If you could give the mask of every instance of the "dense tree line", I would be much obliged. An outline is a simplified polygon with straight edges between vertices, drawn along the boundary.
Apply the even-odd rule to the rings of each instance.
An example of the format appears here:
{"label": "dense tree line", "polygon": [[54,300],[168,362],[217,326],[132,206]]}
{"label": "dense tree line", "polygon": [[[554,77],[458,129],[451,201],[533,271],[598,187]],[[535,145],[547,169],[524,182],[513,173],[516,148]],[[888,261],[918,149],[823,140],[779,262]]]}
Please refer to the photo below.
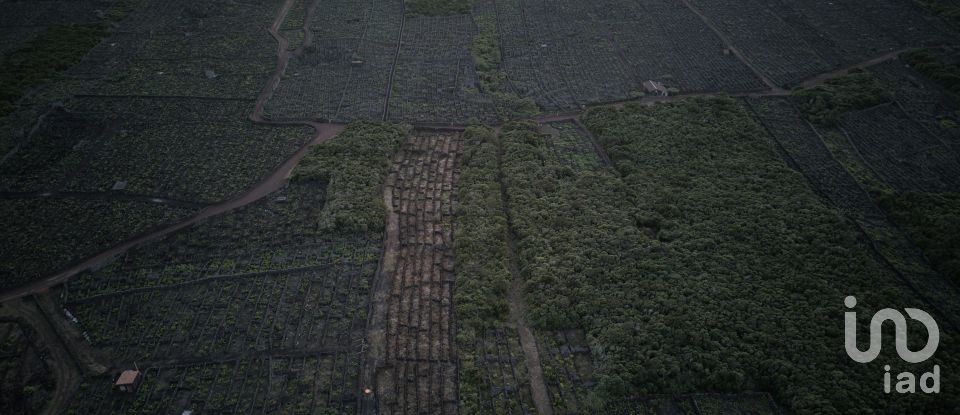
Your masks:
{"label": "dense tree line", "polygon": [[312,148],[309,154],[301,160],[292,176],[293,181],[317,181],[327,185],[327,201],[317,220],[321,228],[346,232],[357,231],[382,231],[387,220],[381,190],[390,165],[390,157],[395,153],[406,134],[405,129],[392,124],[369,122],[355,122],[330,141]]}
{"label": "dense tree line", "polygon": [[[526,296],[532,319],[542,329],[581,327],[587,331],[595,361],[598,396],[610,402],[626,396],[664,393],[770,391],[781,405],[797,413],[838,414],[864,410],[904,412],[942,411],[957,406],[957,397],[917,395],[894,400],[882,394],[883,363],[901,370],[920,368],[903,366],[889,346],[877,362],[865,365],[852,362],[843,351],[843,298],[856,294],[863,310],[921,305],[904,287],[886,274],[842,217],[822,203],[799,175],[781,162],[762,131],[733,99],[701,99],[651,107],[602,108],[589,111],[584,120],[613,160],[616,170],[572,172],[549,157],[542,137],[531,124],[510,124],[503,129],[503,171],[515,225],[522,274],[528,285]],[[946,338],[935,360],[946,367],[956,359]],[[956,375],[946,374],[945,385],[956,381]]]}

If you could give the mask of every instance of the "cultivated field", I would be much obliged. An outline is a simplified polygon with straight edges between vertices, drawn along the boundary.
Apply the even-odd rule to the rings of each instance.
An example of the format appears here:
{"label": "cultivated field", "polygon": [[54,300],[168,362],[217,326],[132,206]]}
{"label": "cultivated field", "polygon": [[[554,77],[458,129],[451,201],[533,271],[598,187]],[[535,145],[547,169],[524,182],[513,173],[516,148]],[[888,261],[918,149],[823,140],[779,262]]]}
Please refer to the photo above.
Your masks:
{"label": "cultivated field", "polygon": [[[717,0],[163,0],[0,1],[0,283],[0,402],[13,413],[74,414],[709,414],[955,413],[960,406],[955,387],[960,306],[960,69],[958,4],[921,0],[724,2]],[[843,354],[843,297],[856,294],[861,310],[913,307],[928,311],[940,325],[940,347],[931,361],[892,371],[941,366],[941,394],[887,395],[880,384],[891,350],[874,363],[858,364]],[[139,369],[137,391],[124,393],[114,386],[122,370]]]}

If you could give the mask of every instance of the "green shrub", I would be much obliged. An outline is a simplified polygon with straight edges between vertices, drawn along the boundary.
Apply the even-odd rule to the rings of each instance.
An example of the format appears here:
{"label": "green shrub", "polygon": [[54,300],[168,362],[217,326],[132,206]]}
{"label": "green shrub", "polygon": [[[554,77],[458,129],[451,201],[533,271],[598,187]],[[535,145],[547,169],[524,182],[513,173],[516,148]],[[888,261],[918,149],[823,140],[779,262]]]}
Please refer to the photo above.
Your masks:
{"label": "green shrub", "polygon": [[873,106],[892,101],[892,97],[878,80],[871,74],[861,71],[852,71],[848,75],[828,81],[824,84],[813,88],[795,90],[791,96],[797,105],[811,121],[824,126],[834,126],[838,124],[840,113],[868,108]]}
{"label": "green shrub", "polygon": [[498,181],[497,150],[496,136],[491,129],[484,127],[471,127],[464,134],[464,150],[460,177],[458,183],[458,200],[454,241],[457,261],[457,275],[455,295],[455,302],[459,324],[480,329],[506,321],[508,308],[506,299],[511,277],[507,264],[505,237],[507,230],[507,221],[503,208],[500,185]]}
{"label": "green shrub", "polygon": [[383,184],[388,172],[392,156],[397,150],[405,135],[405,131],[397,125],[373,122],[358,122],[350,124],[343,132],[327,142],[313,147],[308,155],[302,159],[292,175],[293,181],[314,181],[325,183],[327,187],[327,201],[317,220],[321,228],[346,232],[383,231],[386,219],[382,193]]}

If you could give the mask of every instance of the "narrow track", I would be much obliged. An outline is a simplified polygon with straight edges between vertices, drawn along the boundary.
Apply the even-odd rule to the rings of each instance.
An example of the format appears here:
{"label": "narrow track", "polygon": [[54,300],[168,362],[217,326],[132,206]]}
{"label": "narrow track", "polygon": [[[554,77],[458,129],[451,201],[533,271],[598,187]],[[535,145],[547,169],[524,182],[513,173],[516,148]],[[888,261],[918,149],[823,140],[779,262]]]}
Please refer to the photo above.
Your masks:
{"label": "narrow track", "polygon": [[383,121],[387,121],[389,116],[389,107],[392,94],[394,79],[396,70],[403,44],[403,34],[406,17],[405,2],[401,2],[401,21],[400,25],[396,51],[388,80],[386,95],[382,117]]}
{"label": "narrow track", "polygon": [[[502,170],[503,143],[498,141],[497,154],[497,164],[498,168],[497,179],[500,186],[502,209],[507,220],[507,227],[504,237],[507,244],[507,262],[512,278],[508,294],[509,315],[512,322],[516,325],[522,350],[528,371],[533,401],[539,415],[553,415],[553,409],[548,388],[543,372],[541,360],[536,339],[526,319],[526,309],[524,297],[525,285],[520,272],[516,255],[517,247],[507,189],[505,183]],[[498,138],[501,132],[497,131]]]}

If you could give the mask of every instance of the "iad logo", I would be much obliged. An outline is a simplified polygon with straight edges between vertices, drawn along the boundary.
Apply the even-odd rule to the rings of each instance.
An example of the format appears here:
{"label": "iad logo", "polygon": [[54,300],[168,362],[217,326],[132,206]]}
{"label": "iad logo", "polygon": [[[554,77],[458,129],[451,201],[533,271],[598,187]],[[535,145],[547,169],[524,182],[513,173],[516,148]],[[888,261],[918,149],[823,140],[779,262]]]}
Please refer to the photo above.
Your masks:
{"label": "iad logo", "polygon": [[[937,350],[939,343],[939,328],[934,319],[927,313],[919,309],[909,308],[904,309],[909,317],[922,323],[928,332],[928,339],[926,345],[920,350],[915,352],[910,350],[907,345],[907,323],[903,314],[894,309],[886,308],[874,313],[870,325],[870,337],[869,348],[865,351],[861,351],[857,345],[857,335],[856,312],[845,312],[845,348],[848,355],[855,361],[862,363],[869,363],[877,358],[881,350],[881,339],[883,322],[892,321],[895,327],[895,344],[897,352],[901,359],[909,363],[919,363],[928,360]],[[934,365],[932,372],[922,374],[920,378],[920,388],[925,393],[940,393],[940,371],[939,365]],[[911,372],[904,372],[897,375],[897,382],[895,388],[897,393],[914,393],[916,389],[916,377]],[[891,393],[890,365],[884,365],[884,389],[886,393]],[[849,296],[844,301],[846,308],[853,309],[858,304],[855,297]]]}

